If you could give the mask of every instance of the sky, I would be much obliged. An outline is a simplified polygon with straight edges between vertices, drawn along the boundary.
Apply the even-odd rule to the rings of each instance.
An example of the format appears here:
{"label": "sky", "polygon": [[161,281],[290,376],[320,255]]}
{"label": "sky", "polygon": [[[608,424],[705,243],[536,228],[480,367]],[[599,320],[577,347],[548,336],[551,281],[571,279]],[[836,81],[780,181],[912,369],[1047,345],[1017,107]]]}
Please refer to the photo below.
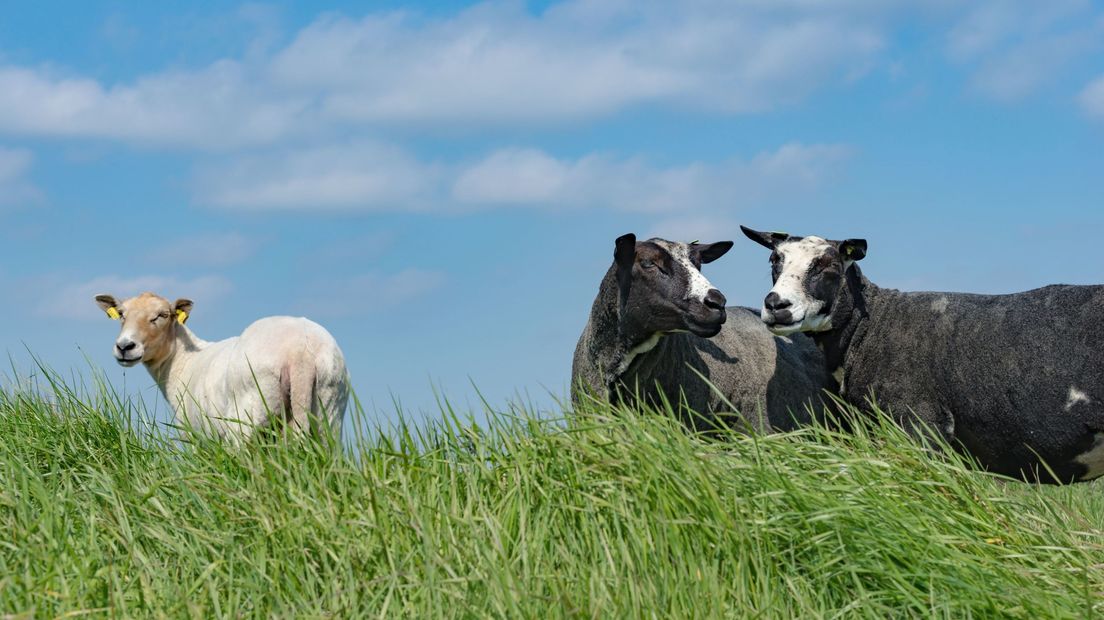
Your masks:
{"label": "sky", "polygon": [[332,331],[345,352],[357,395],[373,415],[392,419],[397,404],[413,419],[432,419],[442,394],[461,410],[522,399],[548,410],[567,393],[572,353],[619,234],[737,243],[704,272],[733,304],[757,306],[770,286],[766,252],[741,236],[738,226],[870,241],[863,271],[878,284],[902,289],[1008,293],[1053,283],[1104,283],[1104,78],[1104,3],[1079,0],[882,1],[752,0],[605,0],[373,3],[42,2],[7,5],[0,23],[0,287],[0,345],[12,360],[6,376],[34,374],[31,355],[64,374],[102,371],[116,389],[132,398],[161,399],[144,368],[120,369],[110,354],[118,328],[91,301],[98,292],[124,297],[147,290],[196,302],[188,325],[203,339],[229,338],[263,315],[306,315]]}

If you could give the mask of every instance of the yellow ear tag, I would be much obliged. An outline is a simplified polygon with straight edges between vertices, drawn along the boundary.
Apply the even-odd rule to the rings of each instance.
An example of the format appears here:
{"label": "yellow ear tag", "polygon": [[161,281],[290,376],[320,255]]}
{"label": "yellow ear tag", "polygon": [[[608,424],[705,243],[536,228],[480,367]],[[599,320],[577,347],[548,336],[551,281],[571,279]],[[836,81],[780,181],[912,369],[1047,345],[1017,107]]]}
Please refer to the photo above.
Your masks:
{"label": "yellow ear tag", "polygon": [[849,257],[853,254],[854,248],[854,246],[848,246],[847,245],[845,254]]}
{"label": "yellow ear tag", "polygon": [[121,316],[117,309],[114,307],[110,307],[106,309],[106,313],[110,319],[114,320],[118,320]]}
{"label": "yellow ear tag", "polygon": [[176,311],[177,320],[181,325],[185,324],[186,320],[187,320],[188,316],[187,312],[180,310]]}

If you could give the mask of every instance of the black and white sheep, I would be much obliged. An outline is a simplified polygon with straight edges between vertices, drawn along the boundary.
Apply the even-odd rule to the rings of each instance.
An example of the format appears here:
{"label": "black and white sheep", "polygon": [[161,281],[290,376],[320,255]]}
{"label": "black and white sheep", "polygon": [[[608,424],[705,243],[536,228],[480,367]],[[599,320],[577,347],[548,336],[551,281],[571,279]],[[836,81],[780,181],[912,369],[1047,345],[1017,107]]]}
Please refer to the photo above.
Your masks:
{"label": "black and white sheep", "polygon": [[[718,259],[732,247],[731,241],[708,244],[686,244],[657,239],[637,242],[635,235],[629,234],[616,239],[614,261],[603,279],[586,325],[575,350],[572,374],[577,387],[613,401],[640,396],[654,404],[664,399],[676,406],[680,416],[694,430],[712,430],[722,418],[727,426],[749,426],[758,430],[787,429],[809,420],[808,404],[819,408],[821,392],[830,383],[820,353],[809,339],[799,334],[793,338],[773,336],[751,308],[725,307],[726,299],[701,273],[700,266]],[[733,417],[733,407],[743,419]]]}
{"label": "black and white sheep", "polygon": [[746,236],[772,250],[773,287],[763,303],[762,319],[775,334],[810,333],[825,355],[825,368],[837,378],[843,398],[859,407],[872,395],[878,404],[890,408],[907,428],[918,418],[993,472],[1051,482],[1087,480],[1104,474],[1104,333],[1099,328],[1104,309],[1104,286],[1055,285],[1007,296],[927,292],[908,293],[877,287],[863,276],[856,263],[866,255],[866,240],[830,241],[816,236],[800,237],[744,229]]}

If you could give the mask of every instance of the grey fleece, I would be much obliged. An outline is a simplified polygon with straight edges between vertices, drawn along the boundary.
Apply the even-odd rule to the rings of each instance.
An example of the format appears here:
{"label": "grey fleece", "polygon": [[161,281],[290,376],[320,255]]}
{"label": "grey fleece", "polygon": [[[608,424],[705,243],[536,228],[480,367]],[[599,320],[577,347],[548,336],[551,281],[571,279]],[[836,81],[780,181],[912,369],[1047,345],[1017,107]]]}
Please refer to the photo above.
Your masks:
{"label": "grey fleece", "polygon": [[1104,286],[1055,285],[1011,295],[984,295],[945,293],[907,293],[879,288],[863,278],[856,264],[848,282],[856,309],[845,327],[815,337],[827,349],[830,365],[843,365],[842,395],[853,404],[862,404],[869,393],[903,419],[909,410],[956,442],[989,469],[1008,475],[1035,477],[1040,457],[1053,469],[1058,481],[1067,482],[1094,473],[1076,458],[1092,448],[1104,426],[1104,333],[1099,329],[1104,312]]}
{"label": "grey fleece", "polygon": [[[823,357],[810,338],[800,334],[790,338],[771,335],[754,310],[740,307],[727,307],[728,318],[719,334],[709,339],[686,333],[663,335],[654,348],[635,357],[624,373],[616,373],[626,353],[644,339],[625,341],[619,329],[619,304],[615,270],[611,268],[603,280],[588,322],[577,345],[571,374],[577,384],[611,400],[629,397],[638,393],[651,402],[658,402],[661,392],[678,409],[680,418],[691,428],[704,431],[715,428],[720,417],[729,426],[746,426],[764,432],[774,429],[791,429],[810,420],[805,404],[812,404],[820,410],[822,389],[835,387],[827,375]],[[719,394],[707,385],[697,373],[705,377],[719,390]]]}

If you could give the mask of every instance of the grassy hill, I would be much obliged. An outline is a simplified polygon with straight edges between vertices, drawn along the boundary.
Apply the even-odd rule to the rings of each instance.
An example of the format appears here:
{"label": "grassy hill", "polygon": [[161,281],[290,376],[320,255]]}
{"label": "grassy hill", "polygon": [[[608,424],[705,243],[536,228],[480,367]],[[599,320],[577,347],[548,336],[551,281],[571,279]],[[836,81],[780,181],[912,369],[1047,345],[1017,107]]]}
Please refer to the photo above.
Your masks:
{"label": "grassy hill", "polygon": [[691,437],[663,415],[591,406],[561,420],[534,420],[523,411],[497,414],[482,429],[445,411],[442,422],[427,429],[358,437],[353,450],[277,441],[234,450],[212,443],[188,443],[135,422],[135,413],[107,389],[77,391],[57,382],[47,389],[11,388],[0,393],[0,615],[35,618],[83,614],[123,617],[765,617],[1088,617],[1104,613],[1104,504],[1099,486],[1039,487],[979,474],[957,457],[932,454],[877,417],[849,435],[818,428],[793,434],[708,441]]}

